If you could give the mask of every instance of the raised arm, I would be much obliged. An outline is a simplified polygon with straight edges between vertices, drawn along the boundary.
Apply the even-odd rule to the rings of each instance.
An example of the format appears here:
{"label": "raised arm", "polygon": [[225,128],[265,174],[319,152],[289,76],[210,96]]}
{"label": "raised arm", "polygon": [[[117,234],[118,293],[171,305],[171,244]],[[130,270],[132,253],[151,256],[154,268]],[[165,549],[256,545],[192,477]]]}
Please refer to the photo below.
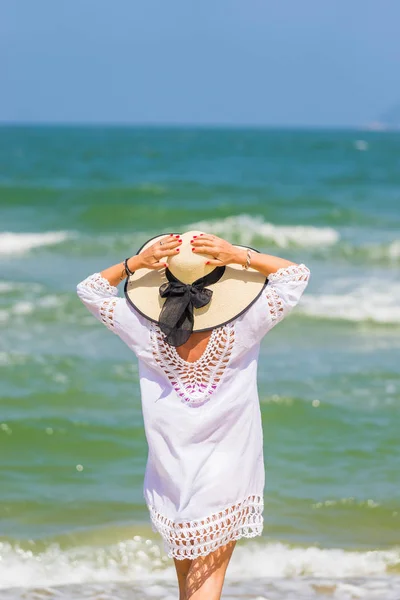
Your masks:
{"label": "raised arm", "polygon": [[[223,239],[213,235],[206,234],[202,234],[191,241],[195,252],[210,255],[210,258],[204,262],[210,265],[246,264],[247,257],[247,253],[246,249],[238,248]],[[298,264],[286,259],[271,255],[255,252],[251,252],[251,267],[268,277],[272,273],[276,273],[279,269]]]}
{"label": "raised arm", "polygon": [[[300,264],[275,256],[251,251],[251,261],[250,266],[264,275],[268,278],[268,283],[257,300],[241,318],[239,327],[244,345],[251,345],[260,341],[262,337],[278,323],[284,319],[298,303],[304,291],[308,284],[310,272],[307,266]],[[205,259],[206,264],[213,265],[221,265],[236,264],[245,265],[247,261],[247,250],[236,247],[224,240],[215,236],[203,234],[192,240],[193,251],[209,255],[210,259]]]}
{"label": "raised arm", "polygon": [[[141,268],[158,269],[169,266],[166,263],[160,262],[160,258],[164,258],[176,254],[177,250],[181,243],[179,235],[171,234],[164,239],[161,247],[159,241],[148,248],[139,254],[128,259],[127,264],[130,271],[133,272]],[[101,276],[109,282],[113,286],[117,286],[121,281],[125,280],[127,276],[124,263],[122,262],[105,269],[101,272]]]}
{"label": "raised arm", "polygon": [[[118,290],[116,286],[122,281],[126,279],[126,273],[124,263],[122,262],[89,276],[77,285],[77,295],[90,312],[111,331],[116,334],[138,355],[147,347],[148,324],[145,318],[136,311],[125,299],[118,296]],[[141,253],[130,258],[128,262],[129,271],[135,271],[144,267],[154,269],[159,269],[165,266],[159,259],[174,254],[181,243],[179,238],[171,235],[164,238],[162,246],[157,242]]]}

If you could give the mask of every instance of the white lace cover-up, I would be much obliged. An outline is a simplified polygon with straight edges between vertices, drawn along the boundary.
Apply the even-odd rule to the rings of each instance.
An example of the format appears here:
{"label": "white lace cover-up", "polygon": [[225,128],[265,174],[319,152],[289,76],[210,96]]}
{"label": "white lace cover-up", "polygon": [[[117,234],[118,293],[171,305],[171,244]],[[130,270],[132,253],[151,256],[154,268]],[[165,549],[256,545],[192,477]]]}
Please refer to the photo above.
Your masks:
{"label": "white lace cover-up", "polygon": [[183,559],[204,556],[232,540],[261,535],[263,527],[263,500],[264,480],[263,437],[256,376],[260,344],[262,337],[285,317],[298,302],[308,283],[309,269],[303,264],[282,268],[269,276],[267,285],[254,303],[240,316],[230,323],[214,329],[203,354],[196,362],[190,363],[182,359],[175,348],[167,344],[158,325],[141,316],[98,272],[77,285],[77,293],[90,312],[123,340],[138,357],[144,427],[149,448],[144,484],[144,497],[150,512],[153,529],[161,534],[168,557]]}

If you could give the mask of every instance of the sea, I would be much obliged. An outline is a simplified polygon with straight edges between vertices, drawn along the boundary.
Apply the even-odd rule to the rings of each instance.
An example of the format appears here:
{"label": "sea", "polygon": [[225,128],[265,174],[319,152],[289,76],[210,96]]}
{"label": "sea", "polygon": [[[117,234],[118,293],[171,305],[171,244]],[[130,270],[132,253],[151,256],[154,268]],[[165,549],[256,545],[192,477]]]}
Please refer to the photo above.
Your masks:
{"label": "sea", "polygon": [[159,536],[152,532],[142,490],[147,455],[135,357],[123,343],[92,317],[76,296],[76,284],[86,277],[134,254],[146,240],[158,234],[198,229],[308,266],[312,272],[309,285],[295,310],[263,339],[259,365],[259,395],[263,421],[266,476],[263,536],[238,542],[226,575],[223,598],[261,600],[400,600],[400,132],[224,128],[36,126],[1,126],[0,131],[0,351],[1,377],[0,428],[0,600],[170,600],[179,598],[173,561],[165,556]]}

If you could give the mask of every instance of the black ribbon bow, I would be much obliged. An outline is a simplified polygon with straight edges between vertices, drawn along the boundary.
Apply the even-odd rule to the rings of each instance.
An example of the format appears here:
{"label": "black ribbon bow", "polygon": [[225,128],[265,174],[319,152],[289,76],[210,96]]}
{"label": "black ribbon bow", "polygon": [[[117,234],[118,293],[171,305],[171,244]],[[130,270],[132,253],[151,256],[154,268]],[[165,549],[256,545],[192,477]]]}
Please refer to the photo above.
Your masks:
{"label": "black ribbon bow", "polygon": [[193,308],[197,309],[207,305],[210,301],[213,293],[212,290],[206,288],[206,286],[216,283],[222,276],[225,270],[225,266],[217,267],[205,276],[195,281],[191,284],[186,284],[177,279],[167,268],[166,273],[168,282],[161,285],[159,289],[160,296],[166,299],[159,316],[159,326],[161,330],[166,336],[166,341],[171,345],[176,347],[185,343],[189,338],[193,330],[194,319],[193,312]]}

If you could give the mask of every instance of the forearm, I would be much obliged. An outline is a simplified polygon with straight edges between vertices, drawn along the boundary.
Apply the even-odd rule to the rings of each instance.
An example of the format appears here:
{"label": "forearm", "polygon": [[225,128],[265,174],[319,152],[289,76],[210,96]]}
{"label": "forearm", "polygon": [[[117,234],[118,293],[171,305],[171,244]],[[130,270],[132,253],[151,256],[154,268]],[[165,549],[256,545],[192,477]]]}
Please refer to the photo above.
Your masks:
{"label": "forearm", "polygon": [[[251,261],[250,266],[267,277],[281,268],[298,264],[291,261],[276,256],[255,252],[251,252]],[[245,264],[247,259],[247,251],[243,249],[239,251],[237,256],[234,261],[238,264]]]}
{"label": "forearm", "polygon": [[[179,251],[179,247],[182,242],[180,235],[169,234],[148,247],[144,250],[128,259],[127,264],[129,271],[134,272],[141,268],[156,269],[160,269],[168,266],[165,260]],[[116,286],[122,281],[126,279],[126,274],[123,261],[102,271],[101,274],[111,285]]]}
{"label": "forearm", "polygon": [[[105,278],[112,286],[116,286],[120,283],[126,279],[126,275],[124,263],[120,262],[100,272],[101,276]],[[141,264],[137,254],[129,259],[127,263],[129,270],[133,272],[140,268]]]}

